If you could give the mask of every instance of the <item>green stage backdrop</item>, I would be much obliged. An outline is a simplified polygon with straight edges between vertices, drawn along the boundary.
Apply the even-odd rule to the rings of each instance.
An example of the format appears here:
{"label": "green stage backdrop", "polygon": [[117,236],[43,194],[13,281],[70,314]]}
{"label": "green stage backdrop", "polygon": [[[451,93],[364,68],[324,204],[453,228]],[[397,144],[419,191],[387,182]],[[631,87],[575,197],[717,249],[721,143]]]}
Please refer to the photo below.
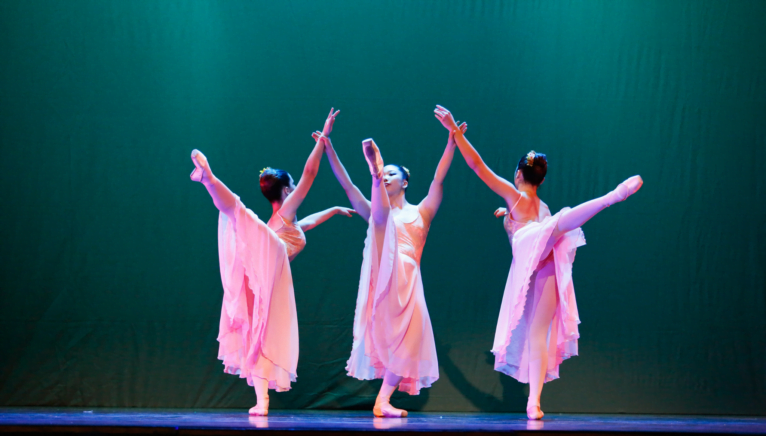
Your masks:
{"label": "green stage backdrop", "polygon": [[[408,201],[419,202],[425,194],[448,136],[431,111],[442,103],[469,124],[468,136],[494,170],[510,179],[519,157],[532,149],[549,154],[549,174],[539,193],[554,211],[601,195],[629,176],[641,173],[646,183],[637,195],[609,209],[583,227],[588,243],[578,251],[574,277],[581,319],[580,355],[562,364],[561,379],[546,385],[542,398],[547,412],[766,414],[766,206],[766,2],[721,0],[549,1],[177,1],[109,0],[25,1],[0,1],[0,175],[2,183],[0,240],[0,406],[26,406],[249,408],[255,395],[243,380],[222,373],[216,339],[222,294],[217,255],[217,212],[203,187],[190,181],[192,148],[204,150],[216,172],[261,218],[271,213],[257,186],[258,171],[266,165],[286,169],[298,178],[313,143],[309,133],[320,128],[331,105],[341,109],[332,139],[354,182],[367,191],[370,181],[359,141],[374,136],[386,159],[412,169]],[[493,370],[490,349],[512,253],[494,209],[503,205],[457,155],[446,181],[444,202],[431,228],[422,263],[425,291],[437,343],[441,380],[414,398],[397,392],[396,403],[415,411],[521,412],[525,406],[526,386]],[[366,224],[362,219],[337,217],[307,234],[308,248],[292,263],[301,339],[297,382],[291,392],[271,395],[273,408],[370,408],[380,382],[362,382],[345,376]],[[348,202],[325,160],[300,215]]]}

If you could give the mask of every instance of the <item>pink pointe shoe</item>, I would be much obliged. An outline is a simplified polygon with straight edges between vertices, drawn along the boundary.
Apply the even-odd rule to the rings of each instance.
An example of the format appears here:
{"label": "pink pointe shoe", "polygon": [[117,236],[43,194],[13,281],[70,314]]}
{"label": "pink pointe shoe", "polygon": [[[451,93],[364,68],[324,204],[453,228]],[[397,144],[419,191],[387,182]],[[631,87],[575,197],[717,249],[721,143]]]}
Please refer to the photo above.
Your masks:
{"label": "pink pointe shoe", "polygon": [[528,405],[526,410],[528,419],[531,420],[539,420],[543,418],[544,414],[541,409],[539,405]]}
{"label": "pink pointe shoe", "polygon": [[634,194],[641,188],[643,181],[640,175],[636,175],[627,179],[623,182],[619,184],[617,188],[606,195],[608,206],[610,206],[618,202],[625,201],[629,196]]}
{"label": "pink pointe shoe", "polygon": [[371,175],[376,178],[380,178],[383,168],[383,161],[377,146],[372,138],[369,138],[362,141],[364,155],[370,169]]}
{"label": "pink pointe shoe", "polygon": [[255,406],[249,409],[249,415],[256,416],[267,416],[268,414],[269,403],[268,400],[264,400],[266,401],[260,402]]}
{"label": "pink pointe shoe", "polygon": [[406,417],[408,413],[406,410],[398,409],[394,407],[388,402],[376,402],[373,411],[374,416],[381,418],[385,417],[388,418],[399,418]]}
{"label": "pink pointe shoe", "polygon": [[202,182],[203,177],[207,166],[207,161],[205,156],[198,150],[194,149],[191,154],[191,158],[195,166],[195,168],[190,175],[191,181]]}

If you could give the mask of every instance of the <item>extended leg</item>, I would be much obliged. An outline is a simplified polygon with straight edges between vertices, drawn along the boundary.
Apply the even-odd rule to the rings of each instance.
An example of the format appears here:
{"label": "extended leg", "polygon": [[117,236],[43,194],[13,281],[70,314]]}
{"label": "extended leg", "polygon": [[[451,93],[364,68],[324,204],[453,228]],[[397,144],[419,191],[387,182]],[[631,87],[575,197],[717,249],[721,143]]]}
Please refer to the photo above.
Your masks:
{"label": "extended leg", "polygon": [[257,405],[248,410],[250,415],[263,416],[268,416],[269,401],[268,386],[268,381],[265,379],[255,378],[254,382],[254,386],[256,394],[257,400]]}
{"label": "extended leg", "polygon": [[383,162],[378,148],[372,139],[368,139],[363,142],[363,151],[372,175],[371,212],[377,245],[378,253],[378,260],[380,260],[387,221],[390,210],[390,205],[389,198],[381,177],[383,166]]}
{"label": "extended leg", "polygon": [[236,196],[228,188],[225,184],[215,177],[210,169],[206,156],[196,149],[192,151],[191,157],[195,166],[195,169],[190,176],[193,181],[199,181],[205,186],[212,198],[217,209],[231,218],[236,202]]}
{"label": "extended leg", "polygon": [[643,182],[640,176],[634,176],[619,184],[616,189],[601,197],[581,204],[569,210],[563,215],[559,221],[557,231],[562,234],[575,229],[581,226],[599,212],[615,203],[623,201],[629,196],[638,191]]}
{"label": "extended leg", "polygon": [[643,183],[641,177],[637,175],[629,178],[620,184],[616,189],[601,197],[583,203],[569,210],[563,214],[559,220],[557,227],[547,242],[542,259],[547,258],[555,244],[562,235],[581,226],[602,210],[610,206],[615,203],[623,201],[639,190]]}
{"label": "extended leg", "polygon": [[407,411],[395,408],[390,403],[390,398],[398,385],[403,378],[387,370],[384,379],[374,407],[373,412],[376,417],[407,417]]}
{"label": "extended leg", "polygon": [[544,415],[540,407],[540,398],[547,371],[548,357],[548,333],[558,302],[558,296],[556,285],[554,262],[551,261],[538,271],[534,284],[536,293],[541,292],[540,296],[535,308],[530,328],[528,341],[529,349],[529,394],[527,406],[527,414],[529,419],[541,419]]}

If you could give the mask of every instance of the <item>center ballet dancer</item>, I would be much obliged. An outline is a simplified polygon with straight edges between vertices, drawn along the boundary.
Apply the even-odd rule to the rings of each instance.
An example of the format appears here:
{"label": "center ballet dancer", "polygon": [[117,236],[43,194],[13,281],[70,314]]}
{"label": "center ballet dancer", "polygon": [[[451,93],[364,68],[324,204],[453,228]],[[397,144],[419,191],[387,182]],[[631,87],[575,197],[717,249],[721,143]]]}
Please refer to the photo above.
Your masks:
{"label": "center ballet dancer", "polygon": [[[405,167],[393,164],[385,165],[378,148],[372,139],[363,140],[363,151],[372,175],[372,190],[370,202],[353,183],[338,157],[329,138],[324,138],[325,150],[332,169],[357,213],[369,223],[363,256],[353,331],[353,345],[346,369],[349,376],[362,380],[383,379],[373,410],[376,417],[407,417],[407,411],[393,407],[390,403],[390,398],[396,388],[413,396],[419,394],[420,389],[429,387],[439,378],[437,357],[431,322],[425,300],[420,268],[420,261],[428,230],[440,206],[443,195],[443,182],[451,164],[456,146],[451,134],[448,143],[437,168],[427,196],[417,205],[408,204],[405,196],[410,175]],[[464,122],[457,130],[465,131],[466,126]]]}
{"label": "center ballet dancer", "polygon": [[512,246],[513,259],[502,302],[492,351],[495,356],[495,369],[529,385],[529,394],[526,411],[529,419],[535,420],[543,418],[540,402],[543,383],[559,378],[559,365],[566,359],[577,354],[578,327],[579,321],[571,274],[576,248],[585,244],[581,226],[605,208],[626,199],[640,188],[643,182],[640,176],[634,176],[626,180],[610,193],[572,208],[564,208],[552,217],[548,207],[537,195],[538,188],[543,182],[548,169],[546,155],[531,151],[519,160],[513,184],[493,172],[466,138],[448,110],[438,105],[434,111],[436,117],[450,133],[468,164],[487,186],[504,199],[509,208],[499,208],[494,215],[505,217],[504,225]]}
{"label": "center ballet dancer", "polygon": [[219,179],[215,177],[205,156],[197,150],[192,151],[192,160],[195,166],[190,178],[204,185],[220,213],[218,231],[220,269],[224,292],[218,339],[219,343],[218,358],[223,361],[226,373],[238,375],[254,387],[258,403],[248,411],[251,415],[268,416],[269,400],[268,390],[288,391],[295,380],[299,350],[297,317],[290,263],[305,247],[306,241],[304,233],[337,214],[352,216],[353,210],[342,207],[333,207],[298,220],[297,211],[312,186],[321,161],[324,143],[322,139],[330,135],[337,112],[330,113],[303,170],[302,176],[297,186],[287,171],[267,167],[261,173],[259,180],[261,191],[272,206],[272,216],[265,224]]}

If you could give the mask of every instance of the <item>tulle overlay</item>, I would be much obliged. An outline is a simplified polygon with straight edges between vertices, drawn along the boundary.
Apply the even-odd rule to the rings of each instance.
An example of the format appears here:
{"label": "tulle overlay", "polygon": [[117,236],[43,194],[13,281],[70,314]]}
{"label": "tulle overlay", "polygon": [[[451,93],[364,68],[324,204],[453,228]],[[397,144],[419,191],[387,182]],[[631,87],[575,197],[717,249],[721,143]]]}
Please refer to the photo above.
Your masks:
{"label": "tulle overlay", "polygon": [[223,212],[219,216],[218,234],[220,267],[224,293],[218,339],[219,343],[218,358],[223,361],[226,373],[239,375],[252,386],[254,378],[268,379],[270,389],[285,391],[290,390],[290,383],[295,381],[298,356],[298,330],[291,270],[285,245],[274,232],[238,199],[232,221]]}
{"label": "tulle overlay", "polygon": [[[387,369],[403,378],[397,389],[412,395],[419,394],[420,389],[430,387],[438,378],[438,364],[432,328],[425,301],[422,280],[420,273],[420,258],[428,230],[418,211],[401,212],[396,218],[390,213],[383,241],[377,241],[371,220],[365,242],[353,331],[354,337],[351,355],[346,368],[348,375],[363,380],[383,378]],[[377,244],[382,244],[382,256],[378,259]]]}
{"label": "tulle overlay", "polygon": [[[541,258],[547,242],[565,209],[555,215],[546,217],[541,222],[530,222],[514,233],[512,237],[512,246],[513,258],[505,289],[492,351],[495,356],[495,369],[512,377],[523,383],[529,383],[529,358],[528,331],[532,316],[532,312],[541,289],[535,287],[535,281],[538,271],[551,260]],[[559,366],[565,359],[578,354],[579,320],[572,279],[572,266],[577,248],[585,244],[584,233],[578,228],[564,234],[553,247],[553,258],[558,298],[558,304],[548,334],[548,361],[545,382],[559,378]]]}

